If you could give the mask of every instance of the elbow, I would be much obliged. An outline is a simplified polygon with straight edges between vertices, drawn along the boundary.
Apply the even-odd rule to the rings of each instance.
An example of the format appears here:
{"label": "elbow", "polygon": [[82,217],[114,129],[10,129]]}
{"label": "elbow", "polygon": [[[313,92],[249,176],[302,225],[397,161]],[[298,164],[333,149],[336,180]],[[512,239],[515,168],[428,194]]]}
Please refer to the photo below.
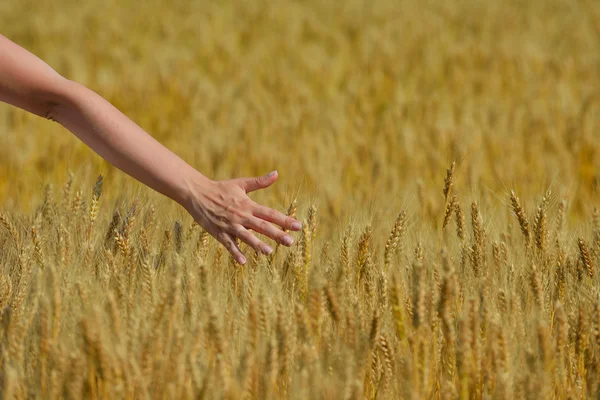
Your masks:
{"label": "elbow", "polygon": [[41,99],[41,109],[39,115],[50,121],[61,123],[61,116],[65,111],[69,103],[69,95],[73,82],[67,80],[62,78],[54,84],[51,89],[45,92]]}
{"label": "elbow", "polygon": [[43,108],[43,112],[42,114],[45,119],[55,122],[58,122],[58,113],[59,103],[55,101],[49,101],[44,104]]}

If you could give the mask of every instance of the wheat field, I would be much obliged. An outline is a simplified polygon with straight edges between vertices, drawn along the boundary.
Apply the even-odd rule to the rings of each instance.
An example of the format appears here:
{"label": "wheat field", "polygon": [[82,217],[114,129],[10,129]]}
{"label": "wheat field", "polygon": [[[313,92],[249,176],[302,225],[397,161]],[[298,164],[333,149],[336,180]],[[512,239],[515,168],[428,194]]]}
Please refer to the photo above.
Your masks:
{"label": "wheat field", "polygon": [[249,262],[242,267],[180,207],[107,164],[61,126],[0,103],[0,398],[7,399],[579,399],[600,397],[600,261],[600,3],[593,0],[457,1],[357,0],[323,2],[318,0],[130,1],[7,1],[0,2],[0,33],[38,55],[60,73],[93,89],[204,174],[214,179],[259,175],[278,168],[280,181],[252,198],[305,222],[291,249],[278,246],[273,256],[259,255],[242,245]]}

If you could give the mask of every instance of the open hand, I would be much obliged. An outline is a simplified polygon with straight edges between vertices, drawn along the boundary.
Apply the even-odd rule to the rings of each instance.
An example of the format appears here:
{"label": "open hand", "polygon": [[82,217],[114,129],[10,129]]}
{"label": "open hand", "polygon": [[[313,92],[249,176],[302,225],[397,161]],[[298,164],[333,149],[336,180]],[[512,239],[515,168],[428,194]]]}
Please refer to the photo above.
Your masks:
{"label": "open hand", "polygon": [[300,222],[273,209],[257,204],[248,197],[247,193],[268,187],[276,181],[279,175],[276,170],[265,176],[218,181],[206,180],[200,183],[195,184],[191,191],[192,195],[185,206],[187,210],[202,227],[226,247],[238,263],[245,264],[246,259],[236,243],[234,238],[238,238],[263,254],[271,254],[273,249],[257,237],[251,230],[265,235],[279,243],[291,247],[294,238],[273,224],[288,230],[298,231],[302,228]]}

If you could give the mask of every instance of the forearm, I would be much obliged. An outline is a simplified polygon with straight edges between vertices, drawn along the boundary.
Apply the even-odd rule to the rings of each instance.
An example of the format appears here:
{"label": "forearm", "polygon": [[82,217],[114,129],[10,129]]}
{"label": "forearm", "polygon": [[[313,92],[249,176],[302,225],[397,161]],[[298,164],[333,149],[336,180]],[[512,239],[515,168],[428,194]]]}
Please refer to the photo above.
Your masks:
{"label": "forearm", "polygon": [[63,78],[50,67],[36,56],[0,35],[0,100],[17,106],[40,116],[55,120],[64,126],[105,159],[118,168],[150,187],[184,205],[189,194],[189,187],[193,183],[196,188],[208,180],[177,156],[155,140],[136,124],[99,95],[81,85]]}
{"label": "forearm", "polygon": [[301,225],[298,221],[275,210],[256,204],[246,194],[267,187],[274,183],[278,176],[276,171],[262,177],[242,178],[223,181],[211,181],[202,175],[152,137],[107,101],[93,91],[62,77],[36,56],[0,35],[0,100],[60,123],[110,163],[148,186],[180,203],[202,227],[224,245],[240,264],[244,264],[246,260],[234,238],[240,239],[257,251],[270,255],[273,249],[256,237],[250,230],[263,234],[287,246],[293,244],[293,237],[277,228],[273,224],[289,230],[301,230]]}
{"label": "forearm", "polygon": [[153,138],[135,123],[95,92],[77,83],[65,80],[59,93],[58,100],[49,107],[47,118],[57,121],[109,162],[141,182],[181,204],[185,203],[192,182],[208,180],[184,161]]}

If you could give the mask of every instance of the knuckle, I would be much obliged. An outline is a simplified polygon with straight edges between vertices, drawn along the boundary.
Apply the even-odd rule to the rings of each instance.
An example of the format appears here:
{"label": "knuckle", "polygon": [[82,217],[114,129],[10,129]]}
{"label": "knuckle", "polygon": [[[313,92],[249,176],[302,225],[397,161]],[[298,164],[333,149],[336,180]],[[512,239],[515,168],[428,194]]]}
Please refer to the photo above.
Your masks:
{"label": "knuckle", "polygon": [[225,212],[229,214],[230,213],[232,213],[235,209],[235,205],[232,203],[225,205]]}
{"label": "knuckle", "polygon": [[247,198],[242,198],[240,201],[240,207],[247,211],[247,210],[252,208],[252,203],[251,199]]}
{"label": "knuckle", "polygon": [[279,214],[276,210],[272,209],[269,209],[267,212],[267,216],[272,219],[278,219]]}
{"label": "knuckle", "polygon": [[268,222],[264,221],[260,221],[258,225],[259,229],[265,232],[267,232],[269,231],[271,226]]}
{"label": "knuckle", "polygon": [[246,231],[245,230],[242,226],[236,226],[238,227],[233,227],[233,232],[236,236],[241,238],[245,236]]}
{"label": "knuckle", "polygon": [[218,239],[227,249],[231,249],[233,244],[233,243],[228,237],[226,234],[222,234],[220,235],[219,235]]}
{"label": "knuckle", "polygon": [[245,227],[251,227],[252,225],[252,221],[250,217],[248,216],[244,216],[241,221],[241,225]]}

